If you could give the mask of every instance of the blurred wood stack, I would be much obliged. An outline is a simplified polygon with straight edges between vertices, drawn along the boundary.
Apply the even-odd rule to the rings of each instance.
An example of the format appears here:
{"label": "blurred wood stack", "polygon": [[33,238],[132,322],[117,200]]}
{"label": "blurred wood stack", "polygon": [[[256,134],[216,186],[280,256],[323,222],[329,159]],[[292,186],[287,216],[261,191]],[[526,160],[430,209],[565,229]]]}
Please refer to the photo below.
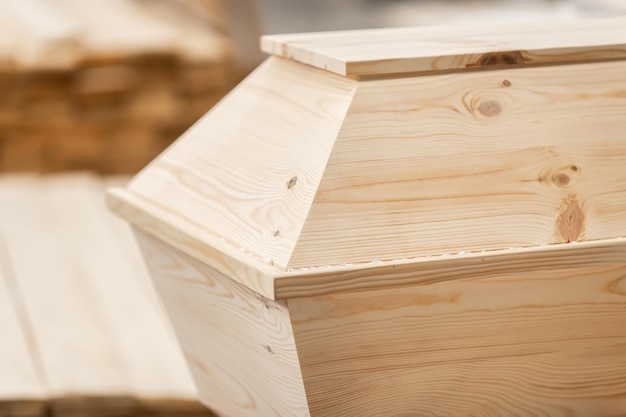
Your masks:
{"label": "blurred wood stack", "polygon": [[153,290],[129,227],[105,210],[103,189],[121,180],[74,173],[39,177],[28,175],[0,175],[0,417],[212,417],[212,413],[200,404],[180,350]]}
{"label": "blurred wood stack", "polygon": [[0,99],[0,171],[37,171],[44,172],[73,169],[89,169],[104,173],[138,171],[202,115],[259,62],[258,37],[260,31],[254,2],[250,0],[234,2],[215,0],[118,0],[96,1],[72,0],[0,0],[0,88],[3,93]]}

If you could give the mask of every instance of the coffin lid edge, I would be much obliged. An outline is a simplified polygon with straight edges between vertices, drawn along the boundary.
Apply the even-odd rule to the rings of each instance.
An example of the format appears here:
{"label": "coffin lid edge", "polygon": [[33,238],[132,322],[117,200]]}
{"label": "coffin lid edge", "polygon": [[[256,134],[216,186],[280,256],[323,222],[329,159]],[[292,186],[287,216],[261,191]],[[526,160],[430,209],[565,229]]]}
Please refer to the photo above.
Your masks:
{"label": "coffin lid edge", "polygon": [[465,278],[487,278],[492,275],[502,274],[514,264],[516,273],[533,270],[556,270],[566,268],[605,265],[620,265],[626,255],[626,238],[617,238],[589,241],[446,255],[336,266],[324,266],[294,270],[286,270],[265,264],[254,257],[239,254],[228,245],[217,242],[207,242],[205,237],[194,236],[193,231],[177,221],[175,227],[166,213],[144,202],[127,189],[115,188],[107,191],[107,202],[112,211],[139,229],[156,237],[261,295],[271,300],[321,295],[336,292],[375,289],[414,284],[429,284],[455,279],[459,270],[463,270]]}
{"label": "coffin lid edge", "polygon": [[547,20],[499,25],[478,25],[458,27],[416,27],[273,35],[262,36],[261,47],[264,52],[346,76],[380,76],[405,73],[420,73],[530,65],[549,65],[565,63],[626,59],[626,16],[617,18],[591,19]]}

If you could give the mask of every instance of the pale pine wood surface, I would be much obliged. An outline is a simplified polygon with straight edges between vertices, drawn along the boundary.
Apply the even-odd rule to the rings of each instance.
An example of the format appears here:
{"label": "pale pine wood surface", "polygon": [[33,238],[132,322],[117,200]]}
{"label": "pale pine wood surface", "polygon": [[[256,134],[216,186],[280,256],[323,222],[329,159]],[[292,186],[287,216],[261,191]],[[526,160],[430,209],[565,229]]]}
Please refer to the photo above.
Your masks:
{"label": "pale pine wood surface", "polygon": [[[70,230],[66,229],[73,219],[64,220],[55,206],[51,212],[41,210],[42,204],[50,203],[45,184],[31,182],[26,178],[15,181],[4,180],[2,185],[0,225],[10,244],[8,248],[24,299],[26,311],[31,320],[37,345],[46,346],[40,353],[46,371],[47,388],[52,396],[67,396],[79,391],[87,395],[96,395],[105,392],[113,396],[123,396],[129,389],[126,370],[118,348],[108,349],[114,338],[103,314],[101,301],[94,294],[94,290],[86,277],[89,273],[87,266],[83,261],[73,262],[74,253],[65,250],[63,242]],[[71,209],[69,205],[63,208]]]}
{"label": "pale pine wood surface", "polygon": [[178,214],[146,204],[144,200],[122,188],[113,188],[107,192],[107,204],[112,211],[138,228],[166,241],[176,248],[197,259],[216,270],[245,285],[254,291],[270,299],[274,299],[274,282],[273,277],[278,268],[263,262],[259,259],[248,255],[230,245],[225,245],[215,238],[207,238],[206,234],[201,237],[197,236],[192,225],[180,221]]}
{"label": "pale pine wood surface", "polygon": [[[566,268],[557,263],[536,266],[534,270],[517,272],[514,265],[501,268],[499,273],[438,283],[289,299],[288,304],[312,416],[500,416],[606,417],[621,415],[626,408],[626,326],[626,268],[622,259],[587,261]],[[456,277],[465,278],[461,268]]]}
{"label": "pale pine wood surface", "polygon": [[[140,281],[136,278],[128,261],[129,257],[118,244],[119,238],[111,232],[112,215],[105,210],[102,181],[79,177],[75,179],[65,178],[58,182],[49,181],[48,212],[56,213],[60,222],[68,221],[61,226],[67,231],[65,249],[89,265],[89,271],[82,278],[89,282],[101,301],[103,313],[113,334],[111,339],[117,341],[124,361],[128,368],[128,381],[135,396],[146,399],[175,398],[190,398],[195,390],[189,379],[176,342],[164,330],[164,323],[158,319],[154,306]],[[71,227],[70,222],[89,226],[88,230]],[[85,233],[90,244],[85,244]],[[150,344],[150,349],[146,349],[147,340]],[[173,358],[166,361],[162,358]]]}
{"label": "pale pine wood surface", "polygon": [[21,296],[14,284],[15,277],[4,253],[6,245],[4,241],[0,241],[0,257],[1,261],[0,278],[0,416],[15,416],[34,417],[43,415],[43,387],[37,371],[37,366],[32,355],[28,340],[29,335],[24,332],[23,322],[26,318],[20,313],[20,307]]}
{"label": "pale pine wood surface", "polygon": [[519,272],[529,272],[535,269],[547,268],[566,269],[581,266],[588,267],[598,263],[618,264],[626,258],[626,239],[620,238],[597,241],[582,242],[526,248],[513,248],[495,251],[485,251],[406,259],[384,262],[373,262],[330,268],[303,268],[303,270],[284,272],[275,276],[276,290],[276,298],[283,299],[362,290],[372,290],[393,287],[401,288],[405,286],[417,284],[428,284],[470,278],[492,277],[500,275],[509,268]]}
{"label": "pale pine wood surface", "polygon": [[289,264],[293,268],[395,259],[407,257],[521,247],[626,236],[623,208],[626,204],[626,144],[623,133],[626,128],[626,65],[620,62],[500,70],[366,81],[360,82]]}
{"label": "pale pine wood surface", "polygon": [[[0,350],[0,415],[11,417],[25,417],[24,405],[36,406],[55,417],[162,415],[211,415],[197,400],[196,391],[177,342],[151,287],[146,269],[129,227],[105,209],[104,194],[105,186],[127,182],[121,178],[103,180],[89,175],[73,174],[44,177],[22,175],[0,177],[0,226],[2,278],[0,284],[9,283],[11,291],[0,294],[2,342]],[[25,384],[30,374],[41,389],[39,396],[29,397]],[[11,303],[16,304],[22,316],[18,325],[11,315]],[[39,403],[19,400],[40,399]],[[21,339],[16,331],[29,336]],[[24,366],[33,368],[34,376]]]}
{"label": "pale pine wood surface", "polygon": [[274,56],[124,189],[111,193],[110,206],[124,217],[230,277],[269,298],[275,298],[276,278],[307,271],[318,275],[323,268],[342,268],[342,265],[546,245],[578,241],[610,239],[626,235],[621,213],[626,197],[622,184],[626,178],[623,161],[626,151],[621,132],[626,128],[624,61],[586,63],[399,77],[368,78],[357,81]]}
{"label": "pale pine wood surface", "polygon": [[[273,58],[266,62],[218,106],[210,112],[130,183],[127,189],[137,201],[151,209],[169,212],[178,229],[189,231],[204,241],[211,240],[218,247],[229,246],[235,249],[243,259],[252,258],[261,263],[286,267],[320,180],[325,165],[357,82],[285,60]],[[249,124],[247,120],[255,120],[258,124]]]}
{"label": "pale pine wood surface", "polygon": [[137,236],[152,277],[161,295],[171,318],[203,400],[223,416],[235,417],[256,416],[308,416],[309,412],[300,373],[300,369],[288,311],[284,302],[272,301],[254,292],[198,261],[145,233],[137,230]]}
{"label": "pale pine wood surface", "polygon": [[622,59],[626,58],[626,17],[609,19],[580,19],[514,23],[506,25],[479,25],[455,27],[423,27],[301,34],[263,36],[262,48],[265,52],[290,59],[342,75],[363,76],[418,72],[440,71],[482,67],[573,62],[587,62],[601,60]]}

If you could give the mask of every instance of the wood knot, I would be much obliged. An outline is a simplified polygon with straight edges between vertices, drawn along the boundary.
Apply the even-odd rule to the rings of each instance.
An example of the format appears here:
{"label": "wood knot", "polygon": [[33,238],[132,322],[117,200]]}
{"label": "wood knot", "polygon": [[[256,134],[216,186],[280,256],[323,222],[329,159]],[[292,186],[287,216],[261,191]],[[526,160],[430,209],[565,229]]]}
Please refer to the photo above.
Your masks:
{"label": "wood knot", "polygon": [[296,185],[297,181],[297,176],[293,176],[287,183],[287,188],[290,189],[291,189]]}
{"label": "wood knot", "polygon": [[504,81],[503,79],[502,86],[505,87],[509,87],[511,86],[511,82],[509,80],[505,79]]}
{"label": "wood knot", "polygon": [[562,242],[570,242],[577,241],[581,236],[583,229],[585,220],[584,213],[579,203],[577,195],[569,195],[564,201],[560,209],[556,224],[557,231]]}
{"label": "wood knot", "polygon": [[570,180],[570,177],[566,174],[562,172],[555,172],[552,177],[552,182],[559,187],[565,187],[569,184]]}
{"label": "wood knot", "polygon": [[501,113],[502,109],[502,105],[498,101],[494,100],[487,100],[480,103],[478,107],[478,111],[485,117],[493,117],[497,116]]}
{"label": "wood knot", "polygon": [[521,51],[508,51],[506,52],[499,52],[489,53],[482,56],[480,58],[477,65],[470,65],[475,67],[477,66],[485,68],[489,67],[498,66],[506,66],[519,65],[525,63],[525,59]]}
{"label": "wood knot", "polygon": [[539,177],[539,182],[552,185],[558,188],[571,188],[576,184],[581,177],[581,169],[576,165],[568,165],[555,169],[551,168],[543,172]]}

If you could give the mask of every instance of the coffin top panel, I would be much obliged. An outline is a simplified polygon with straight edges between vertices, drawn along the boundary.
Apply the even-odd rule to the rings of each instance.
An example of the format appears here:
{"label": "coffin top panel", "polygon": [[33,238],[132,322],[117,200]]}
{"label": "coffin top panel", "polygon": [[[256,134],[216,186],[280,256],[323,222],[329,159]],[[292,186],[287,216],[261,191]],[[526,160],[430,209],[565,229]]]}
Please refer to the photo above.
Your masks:
{"label": "coffin top panel", "polygon": [[[288,59],[272,56],[129,183],[125,189],[110,193],[110,207],[137,226],[266,297],[275,297],[419,281],[423,271],[432,271],[424,280],[453,279],[455,271],[476,267],[493,262],[495,254],[510,250],[500,265],[536,265],[536,256],[562,250],[575,252],[575,241],[591,245],[612,241],[623,252],[626,233],[626,140],[626,59],[622,59],[625,21],[616,19],[574,24],[564,23],[552,32],[527,29],[527,40],[513,40],[514,29],[504,30],[512,39],[501,45],[482,40],[479,56],[489,44],[492,51],[523,50],[523,56],[543,42],[560,50],[560,64],[552,57],[551,65],[514,65],[491,70],[430,72],[396,77],[348,77]],[[335,38],[358,63],[368,59],[363,31]],[[449,56],[469,57],[466,38],[447,35]],[[408,56],[422,55],[431,67],[436,55],[405,46]],[[441,29],[418,30],[429,40],[447,32]],[[372,45],[370,49],[391,54],[393,41],[386,46]],[[469,260],[471,264],[449,263],[448,258]],[[391,72],[396,63],[380,60]],[[395,40],[401,31],[383,32]],[[345,39],[356,39],[353,52]],[[324,48],[332,49],[334,41],[326,40]],[[418,58],[407,58],[406,63],[420,62]]]}
{"label": "coffin top panel", "polygon": [[565,20],[516,23],[504,26],[431,27],[403,28],[278,35],[270,35],[262,37],[261,46],[264,52],[347,76],[372,76],[405,73],[428,72],[527,65],[539,65],[621,59],[626,58],[626,17],[599,20],[595,19]]}

